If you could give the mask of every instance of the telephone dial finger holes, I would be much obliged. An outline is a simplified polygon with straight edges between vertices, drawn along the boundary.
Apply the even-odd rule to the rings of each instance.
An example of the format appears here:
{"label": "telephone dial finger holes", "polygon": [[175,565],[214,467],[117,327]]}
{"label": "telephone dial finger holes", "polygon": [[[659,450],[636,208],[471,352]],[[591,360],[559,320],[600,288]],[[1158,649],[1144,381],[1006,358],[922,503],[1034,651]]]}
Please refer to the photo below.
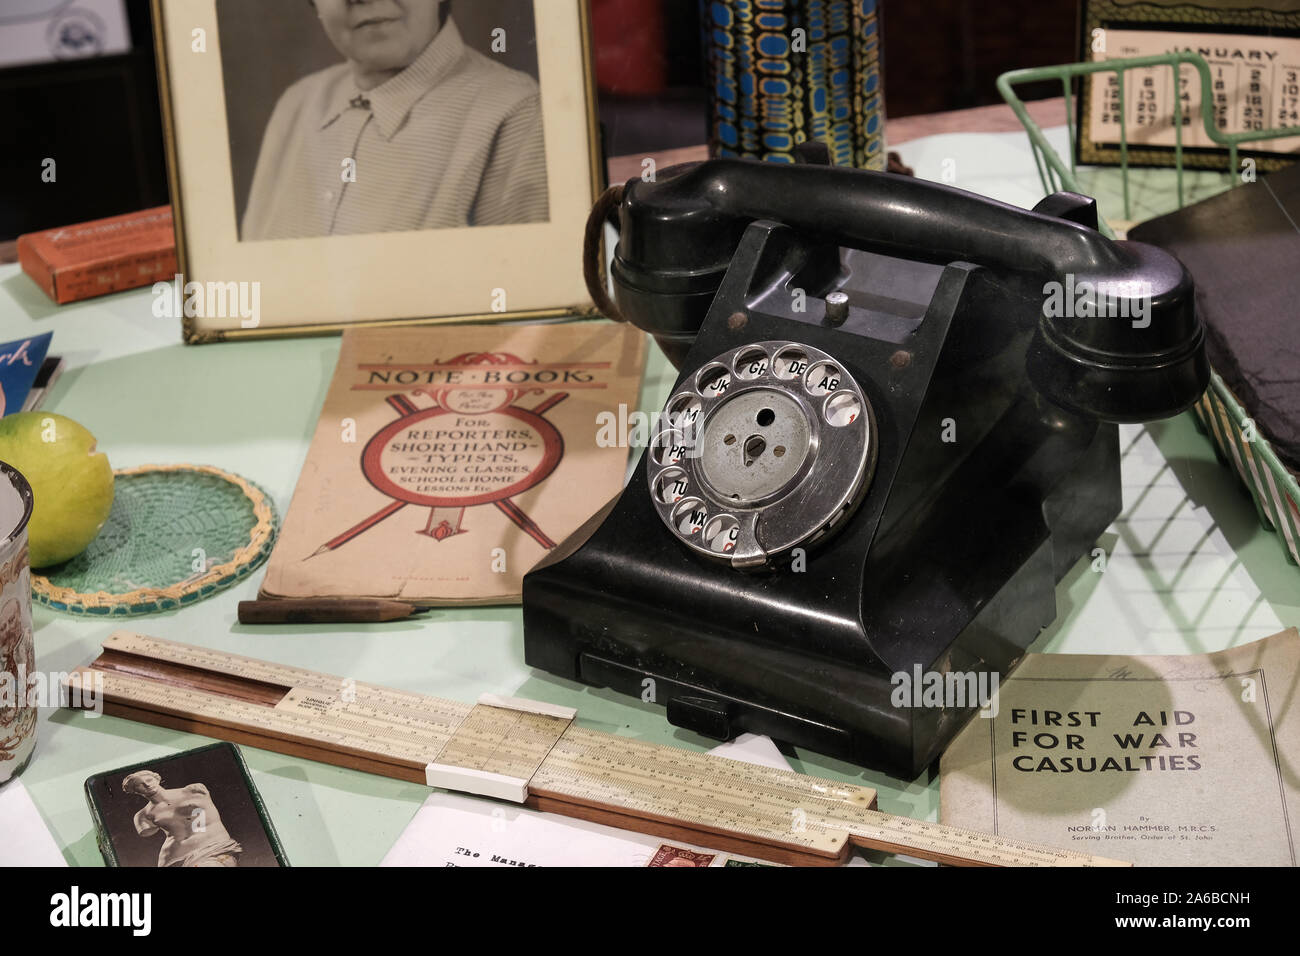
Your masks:
{"label": "telephone dial finger holes", "polygon": [[652,458],[658,465],[672,465],[678,463],[688,456],[688,444],[682,433],[675,430],[659,433],[652,444]]}
{"label": "telephone dial finger holes", "polygon": [[697,498],[688,498],[678,503],[673,513],[677,529],[684,536],[692,536],[701,532],[708,521],[708,513],[702,501]]}
{"label": "telephone dial finger holes", "polygon": [[830,395],[840,388],[843,378],[843,374],[837,366],[829,362],[822,362],[813,366],[806,376],[806,387],[813,395],[820,396]]}
{"label": "telephone dial finger holes", "polygon": [[824,405],[824,415],[828,423],[835,427],[843,427],[851,424],[860,417],[862,410],[862,404],[853,393],[846,391],[840,391],[828,398]]}
{"label": "telephone dial finger holes", "polygon": [[684,497],[690,484],[685,472],[679,468],[671,468],[661,473],[655,481],[654,492],[656,499],[661,503],[671,505],[676,503]]}
{"label": "telephone dial finger holes", "polygon": [[685,431],[694,427],[697,423],[702,407],[702,403],[699,397],[693,394],[675,396],[668,404],[667,424],[672,428]]}
{"label": "telephone dial finger holes", "polygon": [[716,398],[725,394],[731,385],[731,374],[727,367],[716,363],[705,368],[697,377],[698,389],[702,395],[708,398]]}
{"label": "telephone dial finger holes", "polygon": [[725,554],[734,550],[738,541],[740,527],[737,519],[730,515],[720,515],[708,521],[704,529],[704,535],[707,546],[711,551],[720,554]]}
{"label": "telephone dial finger holes", "polygon": [[816,542],[850,516],[866,492],[875,463],[874,421],[867,398],[853,378],[834,357],[814,347],[791,341],[753,342],[730,350],[705,363],[666,404],[667,425],[652,441],[646,464],[654,508],[671,532],[688,548],[742,568],[760,567],[797,546]]}
{"label": "telephone dial finger holes", "polygon": [[800,349],[795,348],[780,350],[773,362],[773,373],[780,380],[791,380],[800,378],[808,369],[808,358],[804,351]]}
{"label": "telephone dial finger holes", "polygon": [[747,381],[758,379],[768,372],[768,355],[763,349],[748,349],[739,353],[734,365],[734,372],[737,379]]}

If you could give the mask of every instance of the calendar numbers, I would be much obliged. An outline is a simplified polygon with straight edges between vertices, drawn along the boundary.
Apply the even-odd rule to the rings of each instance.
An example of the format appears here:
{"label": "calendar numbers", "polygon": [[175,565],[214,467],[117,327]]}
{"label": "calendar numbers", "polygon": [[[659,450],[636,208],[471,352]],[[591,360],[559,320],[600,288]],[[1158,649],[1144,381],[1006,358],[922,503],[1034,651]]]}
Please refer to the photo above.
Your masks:
{"label": "calendar numbers", "polygon": [[[1108,28],[1106,50],[1091,52],[1094,60],[1159,54],[1184,48],[1201,54],[1209,68],[1209,112],[1215,129],[1228,134],[1300,126],[1300,37],[1172,32]],[[1194,66],[1183,64],[1176,71],[1164,66],[1126,70],[1122,82],[1116,74],[1096,73],[1090,80],[1090,140],[1098,145],[1119,146],[1122,130],[1130,148],[1145,146],[1172,148],[1180,141],[1184,148],[1220,148],[1204,130],[1201,78]],[[1259,153],[1288,153],[1300,150],[1300,135],[1243,146]]]}

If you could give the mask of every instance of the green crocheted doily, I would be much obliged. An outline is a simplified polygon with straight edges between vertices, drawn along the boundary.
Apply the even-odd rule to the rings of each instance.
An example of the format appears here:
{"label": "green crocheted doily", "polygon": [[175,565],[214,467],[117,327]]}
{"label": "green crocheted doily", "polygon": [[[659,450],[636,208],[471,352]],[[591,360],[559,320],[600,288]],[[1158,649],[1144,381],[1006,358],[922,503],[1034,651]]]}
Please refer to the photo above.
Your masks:
{"label": "green crocheted doily", "polygon": [[115,472],[115,497],[107,523],[86,551],[59,566],[32,572],[34,601],[58,610],[87,615],[121,616],[169,610],[191,604],[238,582],[269,557],[278,522],[270,497],[247,480],[209,466],[175,466],[148,466]]}

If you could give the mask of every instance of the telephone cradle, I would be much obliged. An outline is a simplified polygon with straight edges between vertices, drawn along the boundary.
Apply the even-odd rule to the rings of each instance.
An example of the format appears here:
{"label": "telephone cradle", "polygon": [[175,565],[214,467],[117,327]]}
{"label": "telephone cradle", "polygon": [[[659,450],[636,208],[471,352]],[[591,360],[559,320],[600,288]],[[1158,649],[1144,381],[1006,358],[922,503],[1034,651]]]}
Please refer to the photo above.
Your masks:
{"label": "telephone cradle", "polygon": [[[1028,211],[911,177],[824,166],[717,160],[661,171],[656,182],[631,181],[622,191],[612,277],[622,316],[654,336],[681,374],[627,488],[523,578],[525,658],[530,666],[662,705],[671,724],[722,741],[748,731],[910,779],[936,759],[980,703],[974,689],[1008,673],[1057,613],[1056,586],[1121,512],[1118,423],[1147,421],[1179,414],[1204,392],[1209,375],[1190,277],[1176,259],[1153,247],[1101,236],[1092,199],[1058,192]],[[905,688],[940,674],[947,692],[941,704]]]}

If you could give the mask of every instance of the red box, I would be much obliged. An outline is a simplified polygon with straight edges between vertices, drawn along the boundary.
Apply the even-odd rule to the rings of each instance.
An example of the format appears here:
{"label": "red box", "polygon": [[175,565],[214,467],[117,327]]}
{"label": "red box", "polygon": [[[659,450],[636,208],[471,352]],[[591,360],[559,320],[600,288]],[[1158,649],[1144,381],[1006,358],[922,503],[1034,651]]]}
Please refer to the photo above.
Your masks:
{"label": "red box", "polygon": [[57,303],[62,304],[173,279],[177,271],[172,213],[170,205],[133,213],[24,235],[17,240],[18,257],[23,270]]}

